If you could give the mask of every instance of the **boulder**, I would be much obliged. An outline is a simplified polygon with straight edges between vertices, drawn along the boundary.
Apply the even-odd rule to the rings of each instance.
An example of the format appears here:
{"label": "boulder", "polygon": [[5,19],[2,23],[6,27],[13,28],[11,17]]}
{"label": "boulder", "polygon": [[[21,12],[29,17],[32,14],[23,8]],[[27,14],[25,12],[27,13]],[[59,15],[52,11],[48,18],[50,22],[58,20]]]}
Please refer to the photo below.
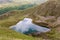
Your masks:
{"label": "boulder", "polygon": [[41,26],[49,28],[53,27],[53,23],[57,22],[56,21],[56,18],[53,16],[49,16],[45,17],[41,16],[42,17],[38,20],[33,20],[33,23],[38,25]]}

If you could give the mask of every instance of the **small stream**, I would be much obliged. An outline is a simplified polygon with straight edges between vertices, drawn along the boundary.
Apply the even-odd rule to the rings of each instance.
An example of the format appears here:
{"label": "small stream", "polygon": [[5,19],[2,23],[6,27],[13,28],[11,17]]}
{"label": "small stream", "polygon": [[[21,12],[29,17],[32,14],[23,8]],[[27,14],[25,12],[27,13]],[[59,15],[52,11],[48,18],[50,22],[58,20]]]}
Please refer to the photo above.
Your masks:
{"label": "small stream", "polygon": [[39,34],[43,32],[43,33],[51,31],[49,30],[51,29],[47,28],[33,24],[32,21],[32,19],[28,18],[24,18],[23,20],[18,22],[17,24],[10,27],[10,29],[15,30],[17,32],[19,32],[25,34],[29,34],[34,33]]}

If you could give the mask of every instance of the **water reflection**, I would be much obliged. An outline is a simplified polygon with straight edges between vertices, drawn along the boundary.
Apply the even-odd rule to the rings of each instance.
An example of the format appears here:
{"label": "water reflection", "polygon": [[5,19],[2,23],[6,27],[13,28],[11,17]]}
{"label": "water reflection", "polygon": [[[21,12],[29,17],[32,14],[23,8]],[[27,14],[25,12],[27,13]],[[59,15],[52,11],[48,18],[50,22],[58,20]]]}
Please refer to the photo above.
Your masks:
{"label": "water reflection", "polygon": [[40,26],[36,25],[32,23],[32,19],[28,18],[23,18],[25,19],[19,22],[15,25],[14,25],[9,28],[12,29],[18,32],[25,34],[37,33],[46,32],[50,31],[50,29]]}

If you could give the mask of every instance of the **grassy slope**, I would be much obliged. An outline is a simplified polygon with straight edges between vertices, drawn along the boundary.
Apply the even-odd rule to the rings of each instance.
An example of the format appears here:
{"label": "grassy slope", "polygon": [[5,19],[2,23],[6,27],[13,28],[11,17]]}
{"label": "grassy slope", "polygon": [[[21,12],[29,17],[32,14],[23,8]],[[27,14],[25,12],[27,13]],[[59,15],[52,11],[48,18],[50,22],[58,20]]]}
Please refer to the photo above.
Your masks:
{"label": "grassy slope", "polygon": [[[37,38],[34,39],[34,38],[31,37],[27,37],[27,36],[24,37],[24,35],[23,34],[20,34],[8,29],[9,28],[9,26],[14,25],[19,21],[26,17],[26,15],[30,14],[28,12],[26,13],[27,10],[24,11],[13,11],[13,13],[12,14],[14,14],[13,16],[10,15],[8,18],[3,19],[2,20],[0,19],[0,26],[1,27],[0,30],[1,31],[0,34],[1,36],[0,37],[2,37],[2,39],[6,40],[5,39],[8,40],[8,39],[12,39],[15,40],[15,37],[16,39],[26,39],[29,40],[30,39],[30,40],[36,40],[39,39],[39,40],[43,40],[44,38],[42,35],[41,37]],[[59,34],[60,34],[60,32],[58,32],[55,30],[55,28],[53,28],[51,32],[46,34],[47,36],[46,37],[47,39],[50,39],[50,40],[60,40],[60,35]],[[6,33],[5,35],[4,33]],[[14,13],[15,13],[15,14]],[[26,14],[25,13],[26,13]],[[6,38],[5,38],[6,37]],[[14,38],[14,39],[13,38]]]}
{"label": "grassy slope", "polygon": [[[22,40],[37,40],[37,38],[34,38],[23,34],[20,34],[20,33],[15,32],[9,29],[10,26],[15,25],[18,21],[22,20],[23,18],[27,17],[25,16],[26,14],[24,13],[24,11],[13,11],[12,13],[8,13],[11,14],[9,17],[5,17],[2,20],[0,19],[0,40],[20,40],[21,38]],[[38,38],[40,40],[40,39],[42,40],[42,38]],[[12,14],[14,14],[13,16]],[[12,15],[12,16],[11,15]]]}
{"label": "grassy slope", "polygon": [[[10,15],[6,17],[6,16],[3,16],[3,19],[0,19],[0,25],[3,29],[7,28],[8,29],[7,32],[5,30],[3,30],[0,28],[0,30],[2,30],[1,35],[3,35],[3,33],[5,33],[6,32],[8,34],[6,35],[5,38],[7,35],[10,35],[8,32],[9,29],[8,28],[9,26],[14,25],[19,21],[26,17],[26,16],[31,18],[35,18],[36,19],[34,16],[35,16],[36,14],[34,14],[36,12],[36,10],[38,10],[38,9],[36,9],[36,7],[35,8],[31,8],[27,10],[24,10],[24,11],[13,11],[13,12],[7,12],[15,15]],[[45,36],[47,39],[50,39],[50,40],[60,40],[60,32],[57,31],[56,28],[52,28],[52,31],[46,34],[48,36]],[[45,38],[42,36],[37,39],[42,40]],[[15,35],[14,36],[13,35],[9,36],[9,39],[12,36],[17,38]],[[20,36],[20,37],[18,37],[18,38],[22,38],[23,39],[22,37],[25,35],[22,35],[22,37]],[[40,12],[38,11],[39,13],[37,15],[39,14],[40,15]],[[13,31],[10,30],[12,33]],[[26,37],[26,38],[29,38],[29,37]],[[31,39],[31,40],[34,40],[34,39]],[[38,6],[37,8],[39,8]],[[14,33],[16,33],[15,31]],[[29,16],[26,15],[29,15]],[[3,20],[3,19],[5,19]],[[42,14],[42,13],[41,13]],[[37,16],[36,16],[37,17]],[[4,32],[3,32],[4,31]],[[5,35],[5,34],[4,34]],[[4,37],[4,36],[3,36]],[[12,38],[11,38],[12,39]],[[15,39],[15,38],[14,38]]]}
{"label": "grassy slope", "polygon": [[26,40],[24,39],[30,40],[34,40],[33,37],[30,37],[23,34],[18,33],[14,31],[7,29],[9,28],[4,27],[0,27],[0,40]]}
{"label": "grassy slope", "polygon": [[20,39],[27,40],[25,39],[30,40],[34,40],[33,37],[29,37],[25,35],[15,32],[9,29],[8,27],[14,24],[16,24],[17,21],[18,23],[18,21],[23,19],[24,17],[24,15],[23,17],[19,11],[18,13],[13,16],[8,17],[7,19],[1,20],[0,21],[0,40],[15,40],[19,39],[20,40]]}
{"label": "grassy slope", "polygon": [[[25,4],[23,5],[16,5],[12,6],[11,5],[9,6],[10,5],[3,6],[5,7],[0,8],[0,15],[13,10],[23,10],[27,8],[35,6],[35,4]],[[7,7],[6,8],[6,6],[7,6]]]}

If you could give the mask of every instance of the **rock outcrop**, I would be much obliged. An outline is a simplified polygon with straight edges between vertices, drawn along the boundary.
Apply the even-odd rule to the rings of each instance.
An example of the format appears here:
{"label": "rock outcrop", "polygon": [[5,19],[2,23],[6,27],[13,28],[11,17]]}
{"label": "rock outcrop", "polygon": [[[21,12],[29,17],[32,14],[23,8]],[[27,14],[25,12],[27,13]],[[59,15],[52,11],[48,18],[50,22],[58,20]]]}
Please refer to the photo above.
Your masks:
{"label": "rock outcrop", "polygon": [[59,17],[60,15],[60,1],[58,0],[52,0],[51,2],[51,0],[41,5],[36,8],[37,10],[36,9],[37,13],[37,14],[45,16],[52,16]]}
{"label": "rock outcrop", "polygon": [[[60,25],[60,20],[59,20],[59,17],[60,17],[60,1],[59,0],[49,0],[48,2],[44,3],[37,7],[35,8],[36,10],[35,11],[34,14],[38,15],[35,18],[37,17],[38,19],[34,21],[35,24],[41,25],[41,24],[46,26],[49,25],[50,27],[56,27]],[[37,22],[37,21],[39,21]],[[39,19],[39,20],[38,20]]]}

